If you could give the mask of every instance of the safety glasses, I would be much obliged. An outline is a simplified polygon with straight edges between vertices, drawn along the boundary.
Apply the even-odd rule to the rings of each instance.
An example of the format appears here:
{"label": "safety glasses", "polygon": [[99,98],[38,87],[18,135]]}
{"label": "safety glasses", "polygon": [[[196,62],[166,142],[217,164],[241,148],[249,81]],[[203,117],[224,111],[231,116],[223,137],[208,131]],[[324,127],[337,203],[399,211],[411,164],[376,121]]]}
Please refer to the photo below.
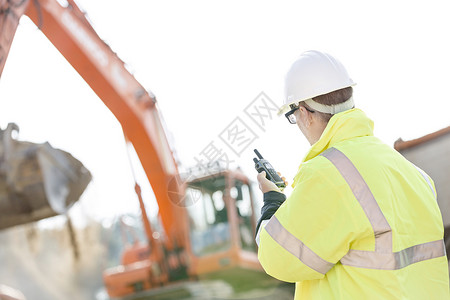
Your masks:
{"label": "safety glasses", "polygon": [[[288,120],[291,124],[296,124],[296,118],[294,114],[295,111],[299,109],[300,106],[295,104],[291,104],[290,106],[291,110],[286,113],[285,115]],[[308,112],[313,113],[315,112],[306,107],[307,106],[302,105]]]}

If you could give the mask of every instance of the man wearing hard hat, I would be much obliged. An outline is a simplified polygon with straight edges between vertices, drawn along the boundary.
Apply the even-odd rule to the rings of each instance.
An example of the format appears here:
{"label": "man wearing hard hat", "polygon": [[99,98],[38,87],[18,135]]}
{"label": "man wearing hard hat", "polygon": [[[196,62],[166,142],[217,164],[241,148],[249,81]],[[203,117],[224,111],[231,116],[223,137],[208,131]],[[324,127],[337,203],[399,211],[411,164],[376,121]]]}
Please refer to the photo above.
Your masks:
{"label": "man wearing hard hat", "polygon": [[342,64],[331,55],[317,51],[306,51],[295,61],[286,75],[285,88],[286,94],[285,103],[280,110],[291,124],[296,124],[312,146],[304,158],[293,181],[293,191],[287,198],[277,186],[265,178],[265,172],[258,174],[259,185],[264,195],[264,204],[257,231],[258,257],[266,272],[279,280],[296,283],[295,299],[450,299],[448,266],[443,239],[443,223],[436,199],[436,193],[432,179],[394,150],[373,136],[373,123],[360,109],[354,108],[352,93],[353,82]]}

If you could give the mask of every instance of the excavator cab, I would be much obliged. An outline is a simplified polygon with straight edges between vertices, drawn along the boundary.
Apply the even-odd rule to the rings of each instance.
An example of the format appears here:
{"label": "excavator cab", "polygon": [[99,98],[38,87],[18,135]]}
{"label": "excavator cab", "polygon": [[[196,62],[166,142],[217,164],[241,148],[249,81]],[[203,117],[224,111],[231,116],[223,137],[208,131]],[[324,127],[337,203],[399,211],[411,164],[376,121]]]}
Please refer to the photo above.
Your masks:
{"label": "excavator cab", "polygon": [[191,271],[201,279],[229,278],[234,285],[250,279],[254,282],[256,274],[264,274],[257,258],[257,248],[254,237],[260,208],[253,194],[251,185],[247,177],[239,170],[227,170],[216,174],[195,179],[189,182],[186,194],[191,204],[187,208],[189,227],[190,251],[192,252]]}

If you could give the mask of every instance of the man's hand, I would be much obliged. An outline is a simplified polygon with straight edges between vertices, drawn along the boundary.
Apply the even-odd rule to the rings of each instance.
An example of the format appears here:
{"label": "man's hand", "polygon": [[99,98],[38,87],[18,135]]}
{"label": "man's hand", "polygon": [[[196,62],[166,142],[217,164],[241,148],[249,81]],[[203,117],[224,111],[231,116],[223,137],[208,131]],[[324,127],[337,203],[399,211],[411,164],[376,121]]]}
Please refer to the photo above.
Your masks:
{"label": "man's hand", "polygon": [[[258,235],[261,225],[264,220],[269,220],[282,204],[286,200],[286,196],[283,194],[281,189],[279,188],[272,182],[265,177],[266,175],[265,171],[263,171],[257,175],[257,179],[259,184],[259,187],[264,194],[263,199],[264,203],[261,209],[261,215],[258,221],[256,229],[257,235],[257,242],[259,238]],[[280,175],[279,171],[278,174],[284,182],[287,187],[288,183],[285,178]]]}
{"label": "man's hand", "polygon": [[[263,171],[257,175],[257,178],[259,185],[260,190],[264,193],[266,193],[270,191],[282,192],[282,190],[275,185],[276,184],[266,178],[266,173],[267,172]],[[277,172],[278,174],[285,183],[286,187],[288,184],[288,183],[285,178],[284,176],[283,178],[279,172]]]}

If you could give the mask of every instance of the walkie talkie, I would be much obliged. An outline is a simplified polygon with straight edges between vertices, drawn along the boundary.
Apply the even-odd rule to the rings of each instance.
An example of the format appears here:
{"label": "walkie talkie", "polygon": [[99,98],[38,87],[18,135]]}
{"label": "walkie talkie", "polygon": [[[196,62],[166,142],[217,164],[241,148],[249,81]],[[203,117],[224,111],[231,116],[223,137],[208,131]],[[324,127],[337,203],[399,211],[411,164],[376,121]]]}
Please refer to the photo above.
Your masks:
{"label": "walkie talkie", "polygon": [[286,185],[269,162],[265,159],[262,156],[257,149],[254,149],[254,151],[258,157],[260,159],[254,158],[253,160],[255,163],[255,169],[256,169],[258,173],[265,171],[266,173],[266,178],[271,181],[275,183],[279,188],[285,188]]}

